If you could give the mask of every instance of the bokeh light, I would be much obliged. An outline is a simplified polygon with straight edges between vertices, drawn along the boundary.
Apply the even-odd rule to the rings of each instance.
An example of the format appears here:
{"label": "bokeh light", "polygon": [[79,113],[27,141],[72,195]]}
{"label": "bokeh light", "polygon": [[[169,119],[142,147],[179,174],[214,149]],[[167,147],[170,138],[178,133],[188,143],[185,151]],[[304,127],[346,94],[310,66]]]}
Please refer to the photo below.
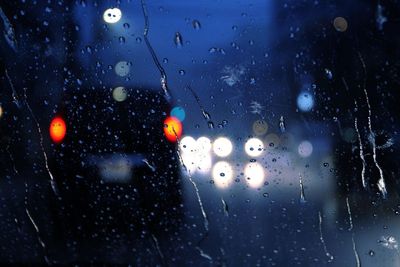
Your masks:
{"label": "bokeh light", "polygon": [[183,163],[185,166],[187,171],[193,174],[196,172],[197,168],[197,161],[198,163],[197,155],[194,153],[182,153],[181,155]]}
{"label": "bokeh light", "polygon": [[300,93],[297,99],[297,105],[300,110],[304,112],[309,112],[314,106],[314,97],[308,92],[304,92]]}
{"label": "bokeh light", "polygon": [[126,100],[127,98],[127,92],[125,88],[123,87],[117,87],[113,90],[112,95],[114,100],[118,102],[122,102]]}
{"label": "bokeh light", "polygon": [[245,166],[244,173],[246,178],[246,182],[250,187],[254,188],[258,188],[262,186],[264,182],[265,177],[265,173],[263,168],[261,164],[257,162],[253,162],[255,163],[249,163]]}
{"label": "bokeh light", "polygon": [[3,109],[1,105],[0,106],[0,118],[2,118],[3,114]]}
{"label": "bokeh light", "polygon": [[266,121],[262,120],[258,120],[254,122],[252,128],[255,135],[260,136],[266,134],[268,130],[268,125]]}
{"label": "bokeh light", "polygon": [[182,153],[195,153],[197,150],[197,143],[195,139],[193,137],[189,136],[184,136],[180,141],[180,147],[179,147]]}
{"label": "bokeh light", "polygon": [[231,142],[228,138],[222,137],[220,137],[215,140],[213,144],[213,150],[216,155],[220,157],[226,157],[230,155],[232,151],[233,147]]}
{"label": "bokeh light", "polygon": [[348,27],[348,23],[346,19],[342,17],[336,17],[333,22],[333,25],[337,31],[341,32],[345,32],[346,31]]}
{"label": "bokeh light", "polygon": [[183,129],[182,130],[182,125],[180,121],[174,117],[167,117],[165,121],[164,122],[164,133],[168,141],[169,140],[171,142],[175,142],[181,137]]}
{"label": "bokeh light", "polygon": [[212,171],[212,176],[216,186],[220,188],[226,188],[232,183],[233,177],[233,171],[231,166],[228,162],[222,161],[220,161],[215,164]]}
{"label": "bokeh light", "polygon": [[202,173],[206,173],[210,171],[212,166],[212,159],[210,153],[200,153],[198,154],[197,155],[197,170]]}
{"label": "bokeh light", "polygon": [[170,115],[177,118],[178,119],[182,122],[185,120],[186,114],[183,108],[178,106],[179,107],[175,107],[171,110]]}
{"label": "bokeh light", "polygon": [[208,138],[203,136],[203,137],[198,138],[196,142],[197,142],[197,148],[200,153],[206,153],[210,152],[210,151],[212,147],[211,140]]}
{"label": "bokeh light", "polygon": [[117,63],[114,68],[115,72],[118,76],[124,77],[128,75],[130,71],[130,64],[126,61],[121,61]]}
{"label": "bokeh light", "polygon": [[103,14],[103,20],[107,23],[112,24],[116,23],[121,19],[122,15],[122,13],[120,9],[116,8],[112,8],[105,10],[105,12]]}
{"label": "bokeh light", "polygon": [[298,147],[298,152],[301,157],[308,157],[312,154],[313,150],[313,146],[312,145],[309,141],[305,140],[300,143]]}
{"label": "bokeh light", "polygon": [[278,147],[281,141],[278,135],[274,133],[271,133],[266,136],[264,140],[265,146],[267,148],[273,148]]}
{"label": "bokeh light", "polygon": [[55,117],[51,122],[50,124],[49,131],[51,139],[56,143],[60,143],[64,138],[66,134],[66,124],[64,120],[60,117]]}
{"label": "bokeh light", "polygon": [[245,144],[245,150],[246,154],[252,157],[256,157],[261,155],[264,150],[264,145],[262,141],[260,139],[256,138],[250,138]]}

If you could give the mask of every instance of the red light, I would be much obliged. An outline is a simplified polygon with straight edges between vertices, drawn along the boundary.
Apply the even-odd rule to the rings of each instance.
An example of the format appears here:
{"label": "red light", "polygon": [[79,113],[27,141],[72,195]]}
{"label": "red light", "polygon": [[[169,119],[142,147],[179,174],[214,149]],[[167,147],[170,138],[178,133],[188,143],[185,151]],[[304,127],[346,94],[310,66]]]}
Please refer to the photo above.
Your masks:
{"label": "red light", "polygon": [[165,121],[164,122],[164,133],[167,139],[171,142],[175,142],[181,137],[182,133],[182,124],[177,118],[173,117],[167,117]]}
{"label": "red light", "polygon": [[56,117],[51,121],[49,131],[51,139],[56,143],[60,143],[64,138],[66,134],[66,124],[64,120],[60,117]]}

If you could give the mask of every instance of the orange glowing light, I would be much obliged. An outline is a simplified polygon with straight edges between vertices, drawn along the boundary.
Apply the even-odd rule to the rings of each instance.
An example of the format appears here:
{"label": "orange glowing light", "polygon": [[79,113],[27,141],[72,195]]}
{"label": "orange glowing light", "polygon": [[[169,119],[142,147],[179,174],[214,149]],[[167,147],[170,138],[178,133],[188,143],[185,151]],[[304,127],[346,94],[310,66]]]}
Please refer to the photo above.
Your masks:
{"label": "orange glowing light", "polygon": [[51,121],[49,131],[51,139],[56,143],[60,143],[64,138],[66,134],[66,124],[64,120],[60,117],[56,117]]}
{"label": "orange glowing light", "polygon": [[164,122],[164,133],[167,139],[171,142],[175,142],[181,137],[182,133],[182,124],[177,118],[170,116],[172,117],[167,117],[165,121]]}

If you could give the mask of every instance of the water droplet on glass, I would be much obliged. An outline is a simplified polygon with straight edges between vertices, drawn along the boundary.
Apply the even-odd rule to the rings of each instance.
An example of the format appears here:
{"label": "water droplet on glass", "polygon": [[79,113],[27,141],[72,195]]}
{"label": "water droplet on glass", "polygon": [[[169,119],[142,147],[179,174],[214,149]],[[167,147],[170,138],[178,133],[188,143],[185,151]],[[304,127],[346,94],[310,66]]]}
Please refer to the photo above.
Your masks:
{"label": "water droplet on glass", "polygon": [[183,46],[183,39],[180,33],[178,32],[175,33],[174,41],[175,45],[179,48]]}
{"label": "water droplet on glass", "polygon": [[368,253],[369,256],[373,257],[375,254],[376,253],[372,250],[371,249]]}
{"label": "water droplet on glass", "polygon": [[201,29],[201,25],[199,21],[197,20],[193,20],[192,22],[193,28],[197,30]]}
{"label": "water droplet on glass", "polygon": [[333,74],[332,73],[329,69],[325,69],[325,73],[328,79],[331,80],[333,78]]}
{"label": "water droplet on glass", "polygon": [[131,26],[127,23],[124,23],[123,26],[125,29],[129,29],[130,27]]}
{"label": "water droplet on glass", "polygon": [[125,43],[125,37],[121,36],[118,38],[120,43],[123,44],[121,43]]}
{"label": "water droplet on glass", "polygon": [[86,50],[88,53],[92,53],[92,50],[91,46],[86,46]]}

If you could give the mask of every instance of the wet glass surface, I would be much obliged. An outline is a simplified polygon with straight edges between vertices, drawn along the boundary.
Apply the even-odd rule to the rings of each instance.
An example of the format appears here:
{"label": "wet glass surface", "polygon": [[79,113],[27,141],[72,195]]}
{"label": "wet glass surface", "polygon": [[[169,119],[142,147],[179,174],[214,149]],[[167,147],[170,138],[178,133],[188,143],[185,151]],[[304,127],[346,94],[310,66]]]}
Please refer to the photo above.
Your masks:
{"label": "wet glass surface", "polygon": [[400,266],[399,134],[400,66],[400,4],[397,0],[351,1],[244,1],[146,1],[23,1],[0,1],[0,264],[78,264],[84,265],[119,264],[139,266]]}

